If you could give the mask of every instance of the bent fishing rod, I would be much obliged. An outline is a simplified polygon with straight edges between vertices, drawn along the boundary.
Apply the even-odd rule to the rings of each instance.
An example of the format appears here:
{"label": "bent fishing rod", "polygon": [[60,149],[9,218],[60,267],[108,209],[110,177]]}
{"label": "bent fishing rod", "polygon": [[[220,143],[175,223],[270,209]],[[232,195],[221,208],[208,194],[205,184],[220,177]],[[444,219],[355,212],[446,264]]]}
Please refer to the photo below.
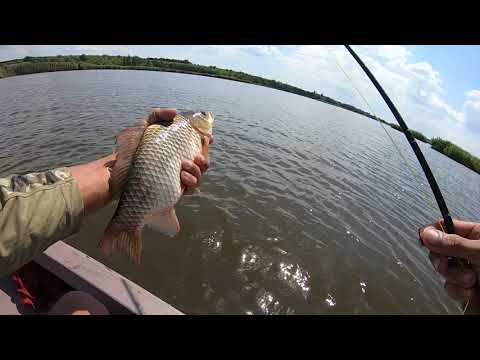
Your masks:
{"label": "bent fishing rod", "polygon": [[416,156],[427,179],[435,198],[443,218],[447,233],[455,234],[455,230],[453,222],[443,196],[434,176],[418,144],[394,104],[371,72],[349,45],[344,45],[360,66],[374,85],[388,106],[400,126]]}

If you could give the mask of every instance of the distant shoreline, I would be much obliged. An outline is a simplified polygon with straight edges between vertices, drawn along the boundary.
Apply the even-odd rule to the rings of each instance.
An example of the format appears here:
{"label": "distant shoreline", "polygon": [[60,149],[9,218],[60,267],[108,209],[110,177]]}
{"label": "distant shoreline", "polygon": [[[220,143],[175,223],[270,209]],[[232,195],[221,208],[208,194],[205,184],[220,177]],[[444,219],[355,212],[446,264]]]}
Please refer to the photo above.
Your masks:
{"label": "distant shoreline", "polygon": [[[315,92],[311,92],[280,82],[232,70],[193,64],[186,60],[147,58],[125,56],[91,55],[72,55],[68,56],[38,57],[28,57],[21,59],[0,62],[0,79],[15,76],[47,72],[89,70],[137,70],[167,72],[204,76],[229,80],[276,89],[306,97],[345,109],[383,123],[399,131],[404,132],[397,124],[389,123],[369,113],[348,104],[340,102],[331,98]],[[413,136],[420,141],[431,144],[432,148],[448,157],[480,174],[480,159],[474,156],[451,142],[438,138],[429,139],[421,133],[414,130],[409,129]]]}

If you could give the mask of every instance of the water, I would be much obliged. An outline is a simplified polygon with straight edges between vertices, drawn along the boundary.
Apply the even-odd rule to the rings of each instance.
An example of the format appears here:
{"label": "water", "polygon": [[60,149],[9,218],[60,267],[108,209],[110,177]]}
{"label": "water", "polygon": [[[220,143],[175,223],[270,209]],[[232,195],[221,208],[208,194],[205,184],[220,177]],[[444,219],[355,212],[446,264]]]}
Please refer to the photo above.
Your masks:
{"label": "water", "polygon": [[[416,232],[418,227],[431,222],[439,215],[423,175],[420,180],[411,175],[378,123],[360,115],[306,98],[272,89],[224,80],[190,75],[134,71],[83,71],[37,74],[0,80],[0,176],[86,162],[108,154],[113,148],[113,135],[155,106],[172,106],[182,110],[208,109],[216,114],[215,142],[211,147],[211,167],[202,180],[201,194],[181,199],[176,211],[183,229],[174,240],[144,229],[144,254],[140,266],[134,266],[120,255],[104,258],[96,246],[115,204],[85,220],[82,230],[71,244],[111,267],[187,313],[290,314],[425,314],[460,313],[460,307],[447,297],[437,276],[431,270],[426,251],[419,246]],[[480,220],[480,176],[422,144],[422,149],[436,176],[452,214],[461,219]],[[388,129],[410,164],[421,175],[421,170],[402,134],[392,129]]]}

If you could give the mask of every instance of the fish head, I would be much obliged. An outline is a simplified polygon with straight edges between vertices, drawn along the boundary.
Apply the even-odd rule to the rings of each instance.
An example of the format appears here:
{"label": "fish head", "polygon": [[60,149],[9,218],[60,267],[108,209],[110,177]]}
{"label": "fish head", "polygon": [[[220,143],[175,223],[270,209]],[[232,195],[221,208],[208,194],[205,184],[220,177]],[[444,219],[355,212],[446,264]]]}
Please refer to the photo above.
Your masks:
{"label": "fish head", "polygon": [[212,112],[205,112],[201,111],[203,112],[197,112],[190,115],[189,114],[189,119],[193,127],[197,129],[198,131],[204,135],[212,136],[213,130],[214,116]]}

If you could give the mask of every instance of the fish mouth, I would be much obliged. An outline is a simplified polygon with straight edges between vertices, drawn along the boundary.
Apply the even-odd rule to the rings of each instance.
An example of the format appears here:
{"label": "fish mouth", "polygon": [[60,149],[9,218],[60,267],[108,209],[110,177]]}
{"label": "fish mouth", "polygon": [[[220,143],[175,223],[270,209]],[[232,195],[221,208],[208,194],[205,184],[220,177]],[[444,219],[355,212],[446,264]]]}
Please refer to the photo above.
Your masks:
{"label": "fish mouth", "polygon": [[196,112],[191,112],[190,116],[194,117],[199,116],[207,117],[208,115],[208,113],[204,111],[198,111]]}
{"label": "fish mouth", "polygon": [[181,115],[187,118],[191,117],[202,116],[207,117],[209,112],[203,111],[184,111],[178,114]]}
{"label": "fish mouth", "polygon": [[214,115],[212,112],[208,111],[186,111],[178,114],[179,115],[187,119],[195,120],[199,120],[200,119],[194,119],[198,117],[202,119],[201,120],[206,121],[211,124],[213,123],[214,119]]}
{"label": "fish mouth", "polygon": [[197,130],[201,135],[208,136],[212,136],[212,129],[214,121],[214,114],[211,112],[199,111],[188,116],[191,126]]}

